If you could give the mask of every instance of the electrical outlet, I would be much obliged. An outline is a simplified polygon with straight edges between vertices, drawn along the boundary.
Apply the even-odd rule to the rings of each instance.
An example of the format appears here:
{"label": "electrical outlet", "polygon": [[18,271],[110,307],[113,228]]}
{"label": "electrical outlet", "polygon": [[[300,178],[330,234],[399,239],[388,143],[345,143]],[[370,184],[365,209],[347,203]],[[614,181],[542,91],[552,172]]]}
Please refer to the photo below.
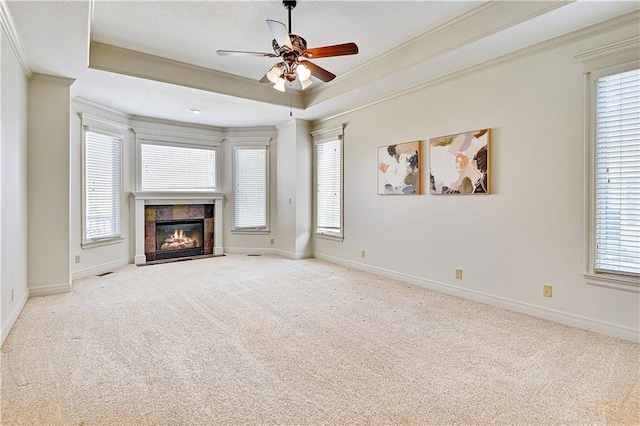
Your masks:
{"label": "electrical outlet", "polygon": [[366,254],[365,250],[361,250],[361,254],[360,252],[361,258],[365,258]]}
{"label": "electrical outlet", "polygon": [[459,280],[462,280],[462,269],[456,269],[455,272],[455,278]]}
{"label": "electrical outlet", "polygon": [[80,263],[81,258],[80,255],[76,255],[75,258],[75,262],[76,264]]}
{"label": "electrical outlet", "polygon": [[552,286],[550,285],[543,285],[543,296],[551,298],[552,296]]}
{"label": "electrical outlet", "polygon": [[271,240],[270,238],[270,244],[273,245],[275,241],[276,240],[272,238]]}

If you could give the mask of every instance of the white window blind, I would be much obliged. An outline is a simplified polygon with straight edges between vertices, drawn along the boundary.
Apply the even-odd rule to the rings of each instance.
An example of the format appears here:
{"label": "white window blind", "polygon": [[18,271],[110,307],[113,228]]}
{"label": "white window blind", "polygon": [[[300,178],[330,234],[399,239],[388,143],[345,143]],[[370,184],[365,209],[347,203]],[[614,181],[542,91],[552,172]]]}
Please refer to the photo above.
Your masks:
{"label": "white window blind", "polygon": [[141,190],[215,191],[216,187],[216,165],[216,150],[208,148],[184,147],[142,143],[141,148]]}
{"label": "white window blind", "polygon": [[596,140],[595,157],[595,268],[597,272],[640,274],[640,70],[634,70],[597,79],[595,88],[596,100],[595,111],[596,121],[595,136]]}
{"label": "white window blind", "polygon": [[263,229],[267,228],[267,192],[268,188],[267,171],[267,150],[264,146],[257,148],[234,148],[234,228],[239,229],[245,228]]}
{"label": "white window blind", "polygon": [[121,162],[122,138],[86,130],[85,135],[84,166],[85,199],[84,214],[85,241],[93,241],[120,237],[120,232]]}
{"label": "white window blind", "polygon": [[317,195],[317,233],[341,234],[342,214],[342,173],[341,142],[340,139],[316,144],[316,173]]}

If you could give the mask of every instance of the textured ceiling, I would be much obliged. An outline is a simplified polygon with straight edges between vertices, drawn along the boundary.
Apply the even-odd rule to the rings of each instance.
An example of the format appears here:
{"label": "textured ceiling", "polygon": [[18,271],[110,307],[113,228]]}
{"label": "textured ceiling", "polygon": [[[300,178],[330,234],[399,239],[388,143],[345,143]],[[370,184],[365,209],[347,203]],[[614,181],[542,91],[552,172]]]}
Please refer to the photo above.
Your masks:
{"label": "textured ceiling", "polygon": [[[253,79],[260,79],[277,60],[266,58],[219,57],[216,53],[218,49],[265,52],[271,53],[271,34],[266,24],[268,18],[287,24],[287,11],[280,1],[210,2],[100,2],[95,3],[92,31],[94,40],[100,42],[218,70]],[[482,2],[384,1],[302,1],[292,10],[292,32],[305,38],[309,48],[354,41],[358,44],[360,51],[358,55],[317,60],[319,65],[338,75],[363,63],[473,8]]]}
{"label": "textured ceiling", "polygon": [[[74,78],[72,95],[128,114],[225,127],[274,126],[290,120],[289,102],[302,107],[293,108],[293,118],[316,120],[356,108],[537,43],[631,12],[638,14],[639,3],[635,1],[520,2],[394,1],[300,1],[292,13],[292,30],[306,39],[310,47],[355,41],[361,50],[358,55],[320,59],[315,62],[339,76],[330,84],[317,81],[303,93],[291,91],[284,95],[256,82],[277,60],[273,58],[220,57],[215,52],[219,49],[271,52],[271,35],[265,22],[268,18],[287,23],[287,12],[280,0],[266,1],[11,1],[4,2],[26,53],[30,67],[34,72]],[[120,53],[126,58],[108,68],[90,67],[90,40],[126,49]],[[173,76],[156,69],[159,62],[146,63],[136,52],[167,58],[173,70]],[[204,83],[191,84],[188,64],[201,68]],[[140,72],[126,68],[134,59],[140,62]],[[192,107],[203,111],[198,116],[188,112]]]}

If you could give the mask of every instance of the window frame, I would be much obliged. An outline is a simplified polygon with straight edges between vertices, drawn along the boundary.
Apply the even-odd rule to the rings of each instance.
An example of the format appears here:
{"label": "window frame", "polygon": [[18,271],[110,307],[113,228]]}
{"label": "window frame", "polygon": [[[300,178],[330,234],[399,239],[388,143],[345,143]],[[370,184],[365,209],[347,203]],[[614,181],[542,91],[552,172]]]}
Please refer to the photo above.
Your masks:
{"label": "window frame", "polygon": [[[258,235],[270,233],[270,170],[269,166],[270,160],[269,144],[252,144],[250,145],[240,144],[232,146],[231,177],[231,184],[232,204],[231,233],[238,234],[251,234]],[[236,180],[236,152],[242,150],[253,150],[257,149],[265,150],[265,227],[235,227],[236,211],[236,192],[235,188]]]}
{"label": "window frame", "polygon": [[[81,196],[82,200],[81,237],[81,247],[84,249],[119,243],[125,240],[122,233],[123,215],[123,205],[125,201],[124,189],[124,154],[126,139],[126,135],[121,131],[126,127],[117,125],[107,131],[104,126],[97,127],[97,126],[85,124],[96,119],[88,118],[83,115],[82,136],[82,175],[81,179],[82,191]],[[87,239],[87,206],[88,198],[87,194],[88,184],[86,178],[87,156],[87,132],[91,132],[120,139],[120,153],[118,176],[118,190],[119,194],[117,211],[119,227],[118,232],[113,236]]]}
{"label": "window frame", "polygon": [[605,272],[596,270],[596,192],[597,188],[596,181],[596,142],[596,83],[597,79],[629,71],[640,68],[638,61],[632,61],[621,64],[593,70],[585,74],[585,116],[587,141],[585,173],[587,190],[585,200],[586,205],[585,212],[585,269],[584,274],[587,284],[632,292],[640,294],[640,276],[623,272],[617,272],[609,271]]}
{"label": "window frame", "polygon": [[[331,240],[340,242],[344,240],[344,136],[343,132],[344,126],[337,128],[314,132],[312,133],[314,146],[313,153],[313,198],[314,208],[313,233],[316,238]],[[317,147],[323,143],[339,141],[340,153],[340,175],[339,179],[340,183],[340,232],[319,232],[318,229],[318,166]]]}

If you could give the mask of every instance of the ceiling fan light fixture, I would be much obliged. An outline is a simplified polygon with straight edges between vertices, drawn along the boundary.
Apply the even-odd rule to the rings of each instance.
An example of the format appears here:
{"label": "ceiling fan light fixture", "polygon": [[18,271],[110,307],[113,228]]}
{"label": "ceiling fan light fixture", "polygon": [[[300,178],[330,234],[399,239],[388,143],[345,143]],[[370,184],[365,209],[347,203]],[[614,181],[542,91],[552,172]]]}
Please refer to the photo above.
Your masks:
{"label": "ceiling fan light fixture", "polygon": [[280,57],[281,62],[271,67],[265,75],[257,81],[261,83],[274,83],[273,88],[281,92],[285,92],[286,82],[291,88],[296,80],[300,80],[300,87],[304,90],[312,84],[310,77],[315,77],[318,81],[325,82],[331,81],[337,76],[306,59],[312,58],[316,59],[358,54],[358,46],[352,42],[320,47],[308,48],[306,40],[302,37],[292,33],[291,22],[291,11],[297,5],[297,0],[282,0],[283,5],[288,11],[289,23],[288,27],[284,23],[269,19],[266,22],[272,35],[272,46],[275,53],[221,50],[216,51],[221,56],[236,56],[267,57],[271,58]]}
{"label": "ceiling fan light fixture", "polygon": [[305,82],[308,81],[311,76],[311,72],[307,66],[302,62],[300,63],[299,63],[296,69],[297,74],[301,82]]}
{"label": "ceiling fan light fixture", "polygon": [[285,92],[285,79],[281,77],[280,77],[276,83],[274,84],[273,88],[281,92]]}
{"label": "ceiling fan light fixture", "polygon": [[268,71],[266,75],[269,80],[273,83],[277,83],[278,81],[281,77],[282,73],[282,69],[281,64],[276,64]]}

